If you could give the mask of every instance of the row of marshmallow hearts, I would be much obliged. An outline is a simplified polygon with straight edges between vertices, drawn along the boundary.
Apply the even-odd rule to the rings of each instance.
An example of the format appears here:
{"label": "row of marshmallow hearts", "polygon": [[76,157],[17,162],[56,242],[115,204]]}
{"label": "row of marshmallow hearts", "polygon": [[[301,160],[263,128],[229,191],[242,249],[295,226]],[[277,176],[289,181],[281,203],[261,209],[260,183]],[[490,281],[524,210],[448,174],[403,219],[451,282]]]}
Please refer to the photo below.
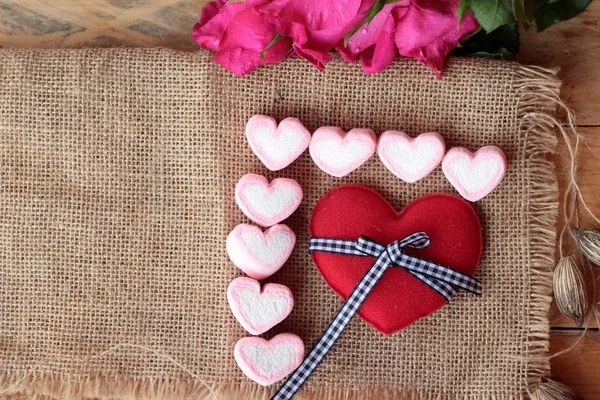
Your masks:
{"label": "row of marshmallow hearts", "polygon": [[[262,288],[257,280],[246,277],[240,277],[233,280],[228,287],[227,292],[228,303],[234,316],[243,328],[253,335],[259,335],[266,332],[284,320],[292,311],[294,304],[293,294],[287,286],[275,283],[267,283]],[[303,359],[304,353],[304,345],[302,339],[293,333],[282,333],[269,340],[254,336],[240,338],[234,348],[234,357],[241,370],[248,378],[264,386],[270,385],[280,380],[299,366]]]}
{"label": "row of marshmallow hearts", "polygon": [[[282,321],[290,314],[294,302],[292,292],[287,286],[274,283],[268,283],[261,289],[260,283],[252,278],[241,277],[233,280],[228,287],[227,294],[229,305],[236,319],[248,332],[254,335],[259,335],[267,331]],[[244,337],[238,340],[234,348],[234,357],[242,372],[252,380],[262,385],[267,386],[281,379],[297,368],[303,360],[304,352],[304,344],[301,338],[291,333],[282,333],[268,340],[258,337]]]}
{"label": "row of marshmallow hearts", "polygon": [[411,183],[418,181],[429,174],[441,163],[443,172],[448,180],[466,200],[477,201],[489,194],[502,180],[506,171],[506,158],[502,150],[495,146],[485,146],[473,153],[466,148],[458,147],[450,148],[447,152],[444,138],[436,132],[424,133],[414,138],[401,131],[386,131],[378,138],[372,130],[356,128],[346,132],[336,127],[320,127],[312,135],[297,118],[287,118],[277,124],[274,118],[262,115],[254,115],[247,123],[246,134],[250,147],[268,169],[275,171],[285,168],[295,160],[308,148],[311,156],[316,165],[325,172],[336,177],[343,177],[360,167],[376,152],[384,165],[395,175],[402,180]]}
{"label": "row of marshmallow hearts", "polygon": [[[234,316],[243,328],[253,335],[259,335],[266,332],[284,320],[292,311],[294,304],[293,294],[287,286],[275,283],[267,283],[262,288],[257,279],[265,279],[279,270],[291,255],[296,241],[296,236],[288,226],[277,223],[291,215],[297,208],[302,200],[303,194],[302,189],[296,181],[280,178],[276,184],[277,189],[270,191],[268,181],[260,175],[246,174],[236,185],[235,198],[242,211],[254,221],[264,227],[269,227],[264,233],[261,228],[248,224],[241,224],[235,227],[228,236],[226,242],[227,253],[234,264],[249,276],[234,279],[227,288],[228,302]],[[264,386],[270,385],[283,378],[299,366],[304,356],[304,345],[301,338],[291,333],[281,333],[269,340],[258,337],[244,337],[238,340],[234,348],[234,357],[242,372],[252,380]]]}
{"label": "row of marshmallow hearts", "polygon": [[240,277],[231,282],[227,291],[228,301],[234,315],[240,324],[251,334],[258,335],[264,333],[285,319],[292,310],[294,302],[293,294],[287,286],[274,283],[267,283],[261,291],[259,280],[265,279],[277,272],[285,263],[292,253],[296,240],[295,234],[287,225],[279,224],[270,227],[263,232],[259,227],[248,224],[239,224],[229,234],[226,241],[226,251],[233,264],[244,272],[249,277]]}
{"label": "row of marshmallow hearts", "polygon": [[[267,331],[285,319],[290,313],[293,307],[293,296],[291,291],[287,286],[274,283],[265,284],[262,289],[259,282],[253,279],[245,277],[240,277],[232,281],[227,290],[228,301],[235,318],[250,334],[259,335]],[[254,381],[264,386],[270,385],[280,380],[298,367],[303,360],[304,352],[304,344],[301,338],[291,333],[282,333],[269,340],[258,337],[244,337],[238,340],[234,348],[234,357],[238,365],[244,374]]]}

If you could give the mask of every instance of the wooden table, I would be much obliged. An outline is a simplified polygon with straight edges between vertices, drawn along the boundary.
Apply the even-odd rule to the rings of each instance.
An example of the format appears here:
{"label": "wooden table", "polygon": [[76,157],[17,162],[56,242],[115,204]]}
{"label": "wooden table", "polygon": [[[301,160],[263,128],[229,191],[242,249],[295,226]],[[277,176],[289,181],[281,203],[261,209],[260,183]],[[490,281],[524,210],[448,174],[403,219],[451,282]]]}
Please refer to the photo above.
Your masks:
{"label": "wooden table", "polygon": [[[190,37],[190,32],[206,0],[99,0],[81,1],[75,0],[0,0],[0,46],[45,48],[95,46],[163,46],[186,50],[197,49]],[[579,132],[587,136],[586,144],[580,151],[580,179],[584,197],[595,212],[600,214],[600,108],[600,31],[598,27],[600,16],[600,1],[593,1],[590,7],[578,17],[568,22],[557,25],[540,34],[531,31],[523,33],[519,58],[521,62],[550,67],[561,66],[564,80],[562,98],[576,113]],[[553,377],[572,387],[585,399],[600,399],[600,337],[597,320],[588,317],[588,330],[574,350],[552,359]],[[568,348],[580,340],[582,331],[555,309],[549,318],[552,326],[551,350],[554,354]],[[557,157],[557,171],[563,189],[567,173],[565,151],[560,151]],[[589,218],[581,212],[581,226],[592,226]],[[597,299],[600,302],[600,282],[598,282]],[[595,270],[600,277],[600,269]]]}

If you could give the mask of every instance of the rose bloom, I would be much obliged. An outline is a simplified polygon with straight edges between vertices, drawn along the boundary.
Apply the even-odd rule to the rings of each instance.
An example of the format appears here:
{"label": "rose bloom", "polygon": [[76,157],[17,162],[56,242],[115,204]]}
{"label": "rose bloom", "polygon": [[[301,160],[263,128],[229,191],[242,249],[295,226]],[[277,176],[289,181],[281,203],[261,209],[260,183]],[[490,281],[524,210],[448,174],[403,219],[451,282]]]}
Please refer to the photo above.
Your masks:
{"label": "rose bloom", "polygon": [[216,51],[215,60],[225,68],[239,76],[246,74],[261,65],[279,62],[289,55],[294,54],[306,59],[321,71],[331,59],[331,50],[336,49],[345,61],[352,62],[359,58],[366,74],[379,72],[386,68],[398,54],[423,62],[439,74],[442,69],[445,58],[455,48],[462,37],[478,28],[478,23],[470,12],[459,22],[457,15],[458,0],[404,0],[386,3],[381,0],[254,0],[227,3],[222,0],[216,0],[204,8],[200,21],[194,26],[193,37],[200,46]]}
{"label": "rose bloom", "polygon": [[278,37],[274,26],[264,18],[260,11],[260,6],[267,4],[268,0],[253,0],[227,3],[223,0],[218,0],[208,4],[203,10],[200,20],[194,27],[192,36],[197,43],[203,47],[216,51],[215,56],[215,61],[231,72],[239,76],[243,76],[261,65],[279,62],[285,58],[291,46],[291,40]]}

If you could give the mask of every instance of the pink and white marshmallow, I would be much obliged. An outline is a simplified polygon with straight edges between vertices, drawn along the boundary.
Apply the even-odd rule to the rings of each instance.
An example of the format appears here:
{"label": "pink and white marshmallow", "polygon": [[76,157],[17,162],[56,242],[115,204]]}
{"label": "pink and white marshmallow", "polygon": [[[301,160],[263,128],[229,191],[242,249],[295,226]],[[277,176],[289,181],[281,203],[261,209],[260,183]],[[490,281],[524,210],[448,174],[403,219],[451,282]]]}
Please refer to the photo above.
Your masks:
{"label": "pink and white marshmallow", "polygon": [[236,344],[234,348],[234,357],[238,365],[242,371],[247,377],[263,386],[268,386],[282,379],[296,369],[302,362],[304,355],[304,345],[302,339],[296,335],[289,333],[282,333],[268,340],[258,337],[245,337],[240,339]]}
{"label": "pink and white marshmallow", "polygon": [[497,187],[505,176],[507,165],[507,161],[505,155],[501,149],[495,146],[485,146],[473,153],[466,149],[461,147],[451,148],[446,154],[442,162],[442,169],[448,181],[452,184],[462,197],[473,202],[477,201],[485,197]]}
{"label": "pink and white marshmallow", "polygon": [[261,228],[248,224],[240,224],[235,227],[228,236],[226,242],[226,248],[231,261],[247,275],[254,279],[261,280],[266,278],[272,275],[278,271],[288,259],[292,252],[296,241],[296,237],[294,233],[287,225],[281,224],[277,224],[272,226],[263,232]]}
{"label": "pink and white marshmallow", "polygon": [[365,129],[355,128],[346,133],[341,128],[335,127],[320,127],[313,134],[309,147],[309,151],[312,158],[316,165],[325,172],[336,177],[344,177],[360,167],[363,164],[374,154],[377,143],[377,138],[374,132],[369,129]]}
{"label": "pink and white marshmallow", "polygon": [[294,301],[293,295],[290,289],[284,285],[273,283],[266,283],[261,290],[260,283],[252,278],[241,277],[233,280],[228,287],[227,296],[230,307],[235,317],[245,330],[254,335],[259,335],[267,331],[285,319],[293,309]]}
{"label": "pink and white marshmallow", "polygon": [[423,178],[429,174],[437,167],[444,157],[445,151],[445,142],[442,136],[434,132],[422,133],[413,139],[404,132],[398,131],[386,131],[379,136],[377,147],[377,152],[380,159],[387,169],[400,179],[409,183],[413,183]]}
{"label": "pink and white marshmallow", "polygon": [[235,189],[235,198],[238,205],[245,215],[260,226],[267,227],[274,225],[286,219],[297,209],[301,202],[303,197],[303,192],[301,187],[294,179],[280,178],[274,178],[270,184],[264,176],[253,174],[245,174],[238,182]]}
{"label": "pink and white marshmallow", "polygon": [[308,147],[311,140],[311,135],[307,128],[296,118],[289,118],[283,119],[278,125],[273,117],[262,115],[255,115],[249,119],[246,128],[246,134],[250,147],[257,156],[269,170],[274,171],[280,170],[288,166],[300,156]]}

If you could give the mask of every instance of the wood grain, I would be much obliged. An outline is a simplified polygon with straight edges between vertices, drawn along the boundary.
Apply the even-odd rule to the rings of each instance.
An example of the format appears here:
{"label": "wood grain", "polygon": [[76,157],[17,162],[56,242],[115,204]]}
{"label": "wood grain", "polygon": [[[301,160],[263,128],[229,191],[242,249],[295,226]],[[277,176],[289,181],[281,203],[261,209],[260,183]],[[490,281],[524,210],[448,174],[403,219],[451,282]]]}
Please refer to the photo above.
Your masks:
{"label": "wood grain", "polygon": [[[193,50],[197,48],[190,35],[193,25],[199,17],[201,8],[209,0],[96,0],[90,1],[68,0],[0,0],[0,46],[50,48],[62,47],[163,46],[181,50]],[[549,67],[560,67],[563,79],[562,98],[576,113],[580,132],[588,138],[579,151],[579,180],[583,195],[593,211],[600,215],[600,84],[597,78],[600,67],[600,31],[598,27],[600,16],[600,1],[593,1],[584,13],[570,21],[556,25],[539,34],[532,30],[522,33],[519,61]],[[585,399],[600,399],[600,335],[597,322],[590,313],[586,323],[591,329],[572,351],[552,359],[553,378],[571,386]],[[551,351],[557,353],[576,344],[582,331],[574,328],[574,324],[553,308],[549,321],[553,327],[551,338]],[[562,191],[566,187],[568,162],[564,146],[560,146],[556,157],[557,171]],[[584,212],[580,212],[580,226],[595,226]],[[598,277],[596,302],[600,302],[600,267],[595,270]],[[572,243],[568,243],[567,252],[576,250]],[[563,226],[559,221],[557,230]]]}
{"label": "wood grain", "polygon": [[[600,215],[600,128],[600,122],[600,93],[598,89],[597,72],[600,67],[600,33],[597,27],[597,22],[600,17],[600,2],[596,1],[583,13],[572,20],[552,27],[540,34],[531,31],[523,33],[521,37],[520,61],[549,67],[560,66],[564,83],[561,92],[563,99],[577,114],[578,131],[587,138],[578,153],[578,179],[584,199],[596,215]],[[555,354],[568,349],[573,349],[552,359],[552,370],[553,378],[570,386],[586,400],[600,399],[600,337],[597,320],[591,311],[588,315],[585,325],[590,328],[583,339],[581,337],[583,330],[577,329],[572,321],[561,315],[554,304],[549,319],[553,330],[550,340],[551,352]],[[565,145],[560,145],[557,150],[556,161],[559,186],[563,194],[568,182],[568,159]],[[596,227],[579,203],[579,227]],[[600,268],[595,267],[596,283],[597,288],[594,307],[598,308],[600,300]],[[557,226],[558,231],[562,230],[564,216],[561,212]],[[575,244],[569,241],[565,252],[576,251]]]}
{"label": "wood grain", "polygon": [[565,354],[552,358],[552,363],[553,378],[562,382],[570,387],[586,400],[596,400],[600,398],[600,333],[597,331],[588,331],[582,339],[580,332],[566,331],[553,331],[551,338],[551,352],[556,353],[568,349],[577,343],[577,346],[571,351]]}
{"label": "wood grain", "polygon": [[161,46],[184,50],[193,50],[198,48],[191,38],[192,27],[199,17],[202,7],[208,0],[97,0],[93,1],[63,0],[52,1],[48,0],[0,0],[0,46],[45,48],[94,46],[99,47],[128,46],[153,47]]}
{"label": "wood grain", "polygon": [[[579,127],[578,130],[585,138],[578,152],[578,181],[585,201],[595,214],[600,216],[600,167],[600,127]],[[568,171],[569,161],[566,148],[563,144],[558,146],[556,159],[557,173],[561,193],[563,194],[568,182]],[[550,322],[553,327],[561,327],[574,328],[575,324],[569,319],[561,315],[554,304],[550,318]],[[600,302],[600,267],[586,267],[591,292],[593,288],[592,273],[596,276],[596,303]],[[580,227],[597,227],[579,202],[578,204]],[[565,238],[566,243],[565,254],[571,252],[578,253],[577,247],[568,234]],[[597,328],[599,323],[591,311],[587,317],[585,326]],[[564,215],[561,211],[557,228],[560,232],[564,224]],[[593,305],[598,308],[597,304]]]}
{"label": "wood grain", "polygon": [[564,83],[561,93],[562,97],[577,114],[577,122],[582,125],[600,125],[600,82],[598,78],[598,67],[600,63],[600,30],[597,23],[600,18],[600,1],[592,1],[590,5],[584,12],[574,19],[552,26],[541,34],[535,33],[533,29],[521,34],[520,62],[539,65],[547,67],[561,67]]}

